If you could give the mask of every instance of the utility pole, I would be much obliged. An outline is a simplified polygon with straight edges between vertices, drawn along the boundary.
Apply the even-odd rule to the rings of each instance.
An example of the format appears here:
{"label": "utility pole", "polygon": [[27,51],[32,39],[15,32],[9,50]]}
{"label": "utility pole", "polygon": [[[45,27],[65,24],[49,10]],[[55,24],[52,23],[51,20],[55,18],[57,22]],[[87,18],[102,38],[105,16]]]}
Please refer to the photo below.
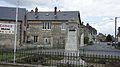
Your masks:
{"label": "utility pole", "polygon": [[115,48],[116,46],[117,37],[116,39],[116,33],[117,21],[117,17],[115,17]]}
{"label": "utility pole", "polygon": [[17,0],[16,5],[16,22],[14,30],[15,30],[15,35],[14,48],[14,60],[13,62],[15,65],[16,61],[16,51],[17,39],[17,31],[18,19],[18,12],[19,4],[19,0]]}

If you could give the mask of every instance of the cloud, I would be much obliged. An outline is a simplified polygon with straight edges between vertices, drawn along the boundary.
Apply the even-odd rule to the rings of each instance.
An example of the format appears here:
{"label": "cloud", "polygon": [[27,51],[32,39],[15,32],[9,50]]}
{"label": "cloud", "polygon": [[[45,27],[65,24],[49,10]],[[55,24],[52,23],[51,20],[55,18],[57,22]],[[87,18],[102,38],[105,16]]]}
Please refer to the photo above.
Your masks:
{"label": "cloud", "polygon": [[118,14],[120,10],[120,1],[116,0],[112,1],[114,0],[108,0],[110,1],[106,0],[74,0],[76,1],[72,0],[67,1],[69,0],[60,0],[63,2],[61,2],[64,8],[64,9],[73,10],[79,10],[81,13],[82,17],[91,16],[115,16],[116,14],[116,16],[120,15],[120,14]]}
{"label": "cloud", "polygon": [[[20,7],[24,7],[30,9],[37,7],[39,7],[43,9],[44,8],[48,8],[46,10],[54,5],[54,1],[52,0],[19,0],[19,4]],[[18,1],[18,0],[2,0],[5,1],[7,3],[12,4],[10,5],[15,5],[15,7]]]}
{"label": "cloud", "polygon": [[[110,34],[114,35],[115,29],[115,23],[114,19],[112,20],[107,19],[109,18],[103,18],[103,21],[92,24],[90,25],[97,29],[97,31],[105,34]],[[117,19],[117,30],[118,28],[119,26],[120,28],[120,19]],[[106,19],[106,20],[105,21],[105,19]]]}
{"label": "cloud", "polygon": [[[48,11],[47,9],[51,9],[55,6],[57,6],[61,9],[59,10],[75,10],[80,11],[82,17],[93,16],[118,16],[120,15],[119,10],[120,12],[120,1],[118,0],[113,0],[115,1],[111,0],[107,1],[109,0],[19,0],[20,2],[20,6],[25,7],[29,9],[34,9],[32,8],[38,7],[42,9],[47,8],[46,10],[47,11]],[[16,5],[17,0],[2,0],[10,4],[15,5]]]}

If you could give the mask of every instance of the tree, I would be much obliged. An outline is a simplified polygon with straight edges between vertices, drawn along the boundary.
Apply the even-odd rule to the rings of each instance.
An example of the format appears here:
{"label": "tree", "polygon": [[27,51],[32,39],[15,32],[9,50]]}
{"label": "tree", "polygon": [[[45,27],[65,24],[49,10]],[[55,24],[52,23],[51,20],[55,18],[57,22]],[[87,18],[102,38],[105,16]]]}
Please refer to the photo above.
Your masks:
{"label": "tree", "polygon": [[109,34],[108,34],[105,41],[107,42],[111,42],[112,40],[112,36]]}
{"label": "tree", "polygon": [[120,42],[119,43],[118,41],[117,46],[120,47]]}

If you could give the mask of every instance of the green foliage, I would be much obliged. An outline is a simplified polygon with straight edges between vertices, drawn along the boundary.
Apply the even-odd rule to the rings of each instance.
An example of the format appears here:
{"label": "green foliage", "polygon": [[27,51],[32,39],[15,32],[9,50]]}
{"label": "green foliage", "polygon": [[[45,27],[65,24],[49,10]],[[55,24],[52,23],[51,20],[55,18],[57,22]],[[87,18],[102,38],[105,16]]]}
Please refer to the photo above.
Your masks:
{"label": "green foliage", "polygon": [[53,48],[58,49],[64,49],[65,47],[65,45],[63,44],[57,44],[53,45]]}
{"label": "green foliage", "polygon": [[112,36],[109,34],[108,34],[105,41],[107,42],[111,42],[112,40]]}
{"label": "green foliage", "polygon": [[94,44],[93,41],[91,41],[87,44],[89,45],[93,45]]}
{"label": "green foliage", "polygon": [[89,42],[89,38],[88,37],[84,37],[84,44],[88,44]]}
{"label": "green foliage", "polygon": [[120,42],[118,42],[117,46],[120,47]]}
{"label": "green foliage", "polygon": [[104,42],[102,41],[104,40],[100,39],[99,38],[100,42]]}

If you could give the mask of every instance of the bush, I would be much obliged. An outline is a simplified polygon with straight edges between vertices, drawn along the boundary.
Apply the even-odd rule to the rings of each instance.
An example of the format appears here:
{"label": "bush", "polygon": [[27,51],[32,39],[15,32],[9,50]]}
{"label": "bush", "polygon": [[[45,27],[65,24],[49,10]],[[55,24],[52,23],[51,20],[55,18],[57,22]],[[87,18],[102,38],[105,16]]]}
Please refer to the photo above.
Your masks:
{"label": "bush", "polygon": [[88,37],[84,37],[84,44],[88,44],[89,42],[89,38]]}
{"label": "bush", "polygon": [[65,47],[65,45],[63,44],[58,44],[56,45],[57,44],[53,45],[53,48],[60,49],[64,49]]}
{"label": "bush", "polygon": [[89,45],[93,45],[94,44],[93,41],[91,41],[87,44]]}
{"label": "bush", "polygon": [[118,42],[117,46],[120,47],[120,42]]}

